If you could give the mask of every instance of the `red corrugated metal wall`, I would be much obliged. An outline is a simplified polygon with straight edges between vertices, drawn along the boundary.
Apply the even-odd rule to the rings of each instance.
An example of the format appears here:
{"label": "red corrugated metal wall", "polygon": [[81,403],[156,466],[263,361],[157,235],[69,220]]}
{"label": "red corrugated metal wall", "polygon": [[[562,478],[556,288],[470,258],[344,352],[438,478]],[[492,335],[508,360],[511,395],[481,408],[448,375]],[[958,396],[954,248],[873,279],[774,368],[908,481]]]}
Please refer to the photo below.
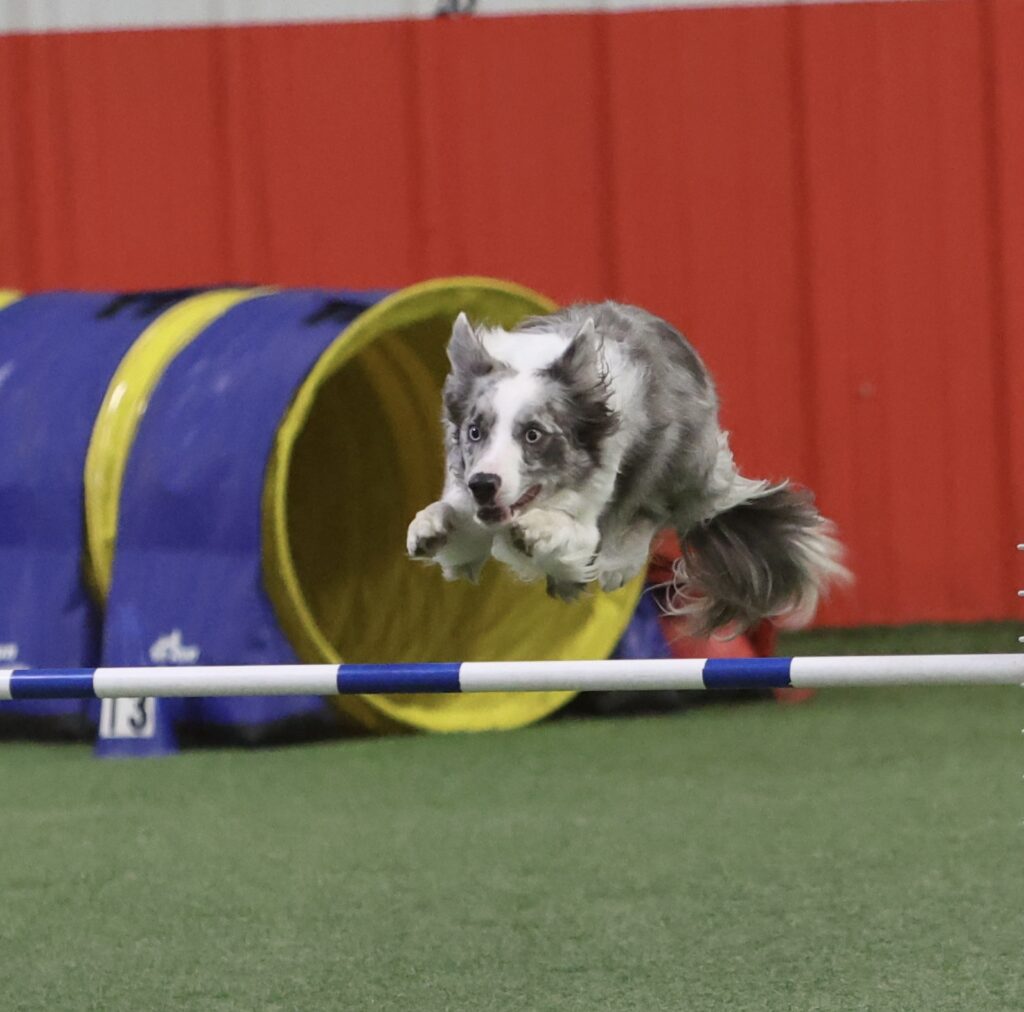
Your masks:
{"label": "red corrugated metal wall", "polygon": [[837,623],[1012,617],[1021,570],[1012,548],[1024,528],[1024,70],[1024,2],[934,2],[679,10],[634,13],[0,37],[0,283],[26,288],[167,286],[233,280],[290,284],[399,285],[442,273],[476,272],[516,279],[562,299],[614,297],[644,304],[685,328],[715,368],[740,463],[752,474],[791,475],[811,485],[845,532],[859,584],[827,606],[822,621]]}

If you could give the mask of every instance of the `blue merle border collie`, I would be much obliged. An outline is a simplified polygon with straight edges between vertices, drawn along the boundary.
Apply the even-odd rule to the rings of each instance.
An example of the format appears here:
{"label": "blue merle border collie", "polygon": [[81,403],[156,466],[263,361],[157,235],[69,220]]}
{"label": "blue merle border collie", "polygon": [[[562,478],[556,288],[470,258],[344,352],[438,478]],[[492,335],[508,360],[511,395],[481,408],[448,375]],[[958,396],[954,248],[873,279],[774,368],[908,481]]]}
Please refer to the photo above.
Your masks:
{"label": "blue merle border collie", "polygon": [[810,618],[829,583],[848,579],[832,524],[817,512],[811,494],[788,483],[750,479],[740,474],[718,420],[718,402],[712,379],[694,348],[670,325],[640,308],[608,302],[575,306],[523,321],[511,332],[495,327],[474,328],[463,313],[456,319],[447,352],[452,366],[443,388],[446,475],[442,497],[419,512],[408,529],[407,548],[410,557],[439,564],[446,578],[475,580],[491,555],[526,580],[546,579],[550,595],[571,602],[594,580],[606,591],[615,591],[645,569],[656,532],[674,527],[683,550],[664,600],[667,611],[687,616],[692,634],[735,633],[771,616],[797,626]]}

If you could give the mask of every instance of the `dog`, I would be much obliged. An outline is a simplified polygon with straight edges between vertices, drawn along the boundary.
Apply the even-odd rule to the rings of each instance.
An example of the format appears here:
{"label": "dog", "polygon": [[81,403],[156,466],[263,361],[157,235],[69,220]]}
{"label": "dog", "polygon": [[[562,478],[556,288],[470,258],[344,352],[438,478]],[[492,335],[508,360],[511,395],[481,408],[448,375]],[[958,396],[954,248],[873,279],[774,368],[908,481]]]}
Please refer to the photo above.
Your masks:
{"label": "dog", "polygon": [[646,568],[655,534],[674,527],[683,548],[662,601],[666,612],[686,616],[692,635],[735,634],[769,617],[793,626],[807,623],[830,583],[849,579],[833,524],[819,514],[810,493],[789,483],[753,479],[740,475],[718,419],[718,397],[710,374],[692,345],[670,324],[640,308],[614,302],[577,305],[523,321],[510,332],[498,327],[474,327],[463,313],[455,321],[447,350],[451,368],[442,391],[446,470],[442,497],[418,512],[407,530],[408,556],[439,565],[445,578],[475,580],[491,555],[524,580],[546,579],[549,595],[570,602],[595,580],[605,592],[623,587]]}

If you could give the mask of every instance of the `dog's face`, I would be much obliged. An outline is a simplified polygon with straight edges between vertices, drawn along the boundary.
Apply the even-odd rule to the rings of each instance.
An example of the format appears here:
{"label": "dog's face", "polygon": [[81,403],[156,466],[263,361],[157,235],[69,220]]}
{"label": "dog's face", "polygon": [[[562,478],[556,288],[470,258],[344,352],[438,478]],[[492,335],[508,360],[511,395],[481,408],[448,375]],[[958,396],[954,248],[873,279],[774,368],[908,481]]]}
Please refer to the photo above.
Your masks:
{"label": "dog's face", "polygon": [[507,524],[525,510],[543,503],[565,488],[577,488],[600,466],[602,445],[618,423],[608,403],[608,387],[601,367],[600,350],[591,324],[566,345],[560,344],[552,357],[515,356],[518,368],[493,356],[462,314],[455,323],[448,351],[452,369],[443,388],[448,468],[453,478],[464,485],[475,503],[479,521],[489,525]]}

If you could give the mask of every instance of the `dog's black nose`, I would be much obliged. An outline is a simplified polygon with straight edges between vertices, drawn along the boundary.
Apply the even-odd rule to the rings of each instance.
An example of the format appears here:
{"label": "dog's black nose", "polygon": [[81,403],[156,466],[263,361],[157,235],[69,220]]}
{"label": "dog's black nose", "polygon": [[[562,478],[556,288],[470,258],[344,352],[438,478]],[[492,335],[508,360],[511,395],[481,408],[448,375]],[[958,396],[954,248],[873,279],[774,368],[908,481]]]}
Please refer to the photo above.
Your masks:
{"label": "dog's black nose", "polygon": [[484,473],[476,473],[469,478],[468,486],[478,505],[489,505],[493,502],[501,483],[500,477],[496,474]]}

